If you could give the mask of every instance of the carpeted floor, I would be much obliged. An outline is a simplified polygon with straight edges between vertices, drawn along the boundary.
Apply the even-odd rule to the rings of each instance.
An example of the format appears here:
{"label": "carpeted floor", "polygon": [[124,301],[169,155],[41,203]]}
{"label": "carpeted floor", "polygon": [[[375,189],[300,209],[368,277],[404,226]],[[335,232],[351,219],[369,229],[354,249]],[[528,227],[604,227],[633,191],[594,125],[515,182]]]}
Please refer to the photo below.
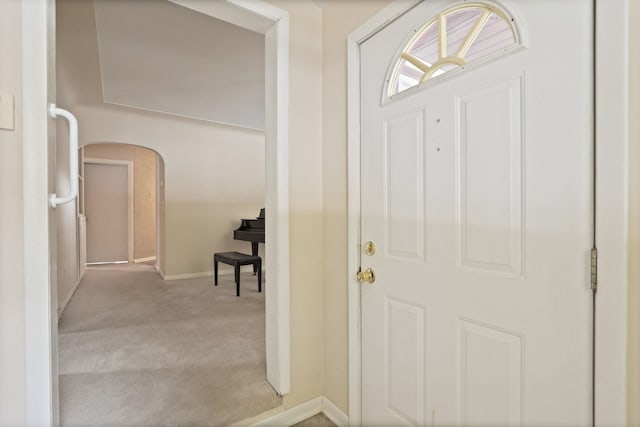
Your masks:
{"label": "carpeted floor", "polygon": [[337,427],[335,423],[334,423],[327,417],[322,412],[308,419],[294,425],[293,427]]}
{"label": "carpeted floor", "polygon": [[163,281],[151,266],[139,264],[90,268],[87,272],[75,295],[65,311],[59,326],[60,398],[62,426],[209,426],[226,425],[258,414],[281,405],[281,401],[265,380],[264,293],[258,293],[256,278],[250,273],[243,273],[241,297],[236,297],[233,275],[220,276],[219,287],[213,287],[211,278]]}

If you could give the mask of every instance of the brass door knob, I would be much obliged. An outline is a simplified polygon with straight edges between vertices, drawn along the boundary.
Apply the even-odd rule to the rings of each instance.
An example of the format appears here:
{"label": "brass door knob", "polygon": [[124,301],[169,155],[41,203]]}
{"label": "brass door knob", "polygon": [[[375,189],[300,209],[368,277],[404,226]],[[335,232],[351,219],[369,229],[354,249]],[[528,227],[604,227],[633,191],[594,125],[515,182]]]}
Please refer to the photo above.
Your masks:
{"label": "brass door knob", "polygon": [[374,254],[375,254],[376,248],[375,244],[371,241],[367,241],[369,242],[365,243],[363,248],[366,255],[371,256]]}
{"label": "brass door knob", "polygon": [[361,282],[374,283],[376,279],[375,274],[375,272],[370,268],[366,269],[368,270],[358,272],[357,275],[357,280]]}

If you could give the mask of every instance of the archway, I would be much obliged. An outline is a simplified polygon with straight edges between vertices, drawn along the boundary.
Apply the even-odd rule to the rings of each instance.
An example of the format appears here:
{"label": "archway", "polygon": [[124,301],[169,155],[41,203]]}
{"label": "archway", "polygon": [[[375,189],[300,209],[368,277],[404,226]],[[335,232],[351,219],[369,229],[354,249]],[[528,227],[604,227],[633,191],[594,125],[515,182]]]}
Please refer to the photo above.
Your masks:
{"label": "archway", "polygon": [[[163,260],[164,234],[164,212],[162,208],[164,201],[164,159],[157,151],[144,146],[125,143],[102,142],[87,144],[80,148],[80,174],[78,208],[81,223],[79,260],[90,263],[101,262],[99,258],[91,256],[93,230],[98,228],[100,224],[84,222],[87,233],[82,233],[82,218],[86,219],[88,209],[100,210],[105,200],[99,195],[94,195],[87,191],[87,186],[92,185],[87,176],[93,170],[93,174],[99,173],[100,169],[109,169],[109,165],[116,167],[130,165],[130,175],[129,179],[131,190],[129,196],[128,216],[129,228],[127,238],[127,261],[137,263],[153,263],[160,271]],[[102,227],[103,233],[107,233],[110,229]]]}

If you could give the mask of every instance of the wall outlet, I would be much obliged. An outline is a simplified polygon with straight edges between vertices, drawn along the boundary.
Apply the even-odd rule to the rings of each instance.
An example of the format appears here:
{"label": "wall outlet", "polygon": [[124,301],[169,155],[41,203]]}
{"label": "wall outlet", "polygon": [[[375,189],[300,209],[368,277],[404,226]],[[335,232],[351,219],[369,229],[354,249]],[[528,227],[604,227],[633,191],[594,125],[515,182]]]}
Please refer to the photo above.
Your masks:
{"label": "wall outlet", "polygon": [[15,126],[15,107],[14,96],[15,95],[3,92],[0,92],[0,129],[10,130],[14,130]]}

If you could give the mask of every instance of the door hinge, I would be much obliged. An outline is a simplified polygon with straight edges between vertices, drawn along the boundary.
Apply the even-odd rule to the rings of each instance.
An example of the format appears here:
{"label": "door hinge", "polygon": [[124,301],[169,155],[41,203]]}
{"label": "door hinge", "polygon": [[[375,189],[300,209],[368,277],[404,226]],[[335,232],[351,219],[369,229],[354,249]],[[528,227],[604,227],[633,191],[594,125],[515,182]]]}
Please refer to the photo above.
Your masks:
{"label": "door hinge", "polygon": [[593,291],[597,291],[598,283],[598,252],[596,247],[591,248],[591,288]]}

